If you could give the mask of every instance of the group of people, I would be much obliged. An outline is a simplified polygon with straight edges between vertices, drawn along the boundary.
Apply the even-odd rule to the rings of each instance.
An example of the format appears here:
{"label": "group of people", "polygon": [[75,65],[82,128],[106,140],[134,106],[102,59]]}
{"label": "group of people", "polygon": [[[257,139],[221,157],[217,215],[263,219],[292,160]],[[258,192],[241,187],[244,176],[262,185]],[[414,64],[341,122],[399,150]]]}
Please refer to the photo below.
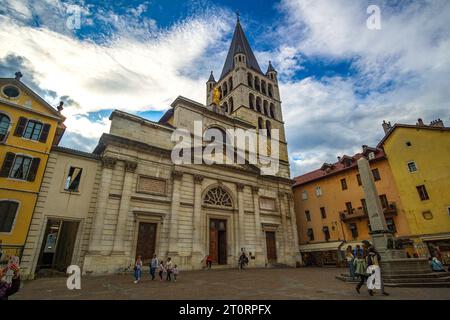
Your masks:
{"label": "group of people", "polygon": [[4,268],[0,268],[0,300],[8,300],[9,297],[19,291],[21,281],[20,276],[19,257],[12,256],[9,260],[8,265]]}
{"label": "group of people", "polygon": [[380,266],[381,256],[370,242],[365,240],[362,248],[359,245],[353,250],[351,246],[347,247],[346,258],[348,265],[351,279],[359,279],[356,289],[358,295],[365,281],[367,284],[368,292],[371,296],[374,295],[374,290],[380,290],[383,295],[389,295],[384,289],[384,285],[381,276],[381,271]]}
{"label": "group of people", "polygon": [[[161,282],[165,279],[167,281],[172,281],[176,282],[179,274],[179,270],[177,265],[172,265],[172,260],[169,256],[166,262],[162,261],[164,260],[159,261],[156,254],[154,254],[151,260],[150,265],[150,272],[151,280],[155,280],[157,271]],[[141,279],[143,263],[141,254],[139,255],[136,260],[135,264],[134,269],[135,284],[139,283]]]}

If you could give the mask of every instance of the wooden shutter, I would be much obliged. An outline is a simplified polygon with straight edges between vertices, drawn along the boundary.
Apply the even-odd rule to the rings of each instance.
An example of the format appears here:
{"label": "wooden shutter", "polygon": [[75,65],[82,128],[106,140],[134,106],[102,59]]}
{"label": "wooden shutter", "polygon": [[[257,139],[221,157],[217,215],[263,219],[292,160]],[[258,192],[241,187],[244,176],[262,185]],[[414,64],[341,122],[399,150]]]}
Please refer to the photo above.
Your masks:
{"label": "wooden shutter", "polygon": [[27,180],[29,181],[33,181],[35,180],[37,171],[39,167],[40,159],[41,158],[33,158],[31,164],[28,175]]}
{"label": "wooden shutter", "polygon": [[0,172],[0,177],[8,177],[15,158],[15,154],[11,152],[7,152],[1,169]]}
{"label": "wooden shutter", "polygon": [[21,137],[22,136],[26,126],[27,122],[27,118],[24,117],[20,117],[15,130],[14,135],[17,136]]}
{"label": "wooden shutter", "polygon": [[44,124],[43,127],[42,131],[39,138],[39,141],[45,143],[47,140],[49,133],[51,125],[49,124]]}

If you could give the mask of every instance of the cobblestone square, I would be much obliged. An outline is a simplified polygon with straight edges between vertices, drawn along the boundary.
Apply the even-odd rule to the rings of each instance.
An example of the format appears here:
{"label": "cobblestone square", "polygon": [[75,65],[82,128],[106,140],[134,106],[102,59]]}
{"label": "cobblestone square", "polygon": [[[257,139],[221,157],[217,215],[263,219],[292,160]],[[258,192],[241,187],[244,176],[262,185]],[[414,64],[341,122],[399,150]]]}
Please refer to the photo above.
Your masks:
{"label": "cobblestone square", "polygon": [[242,271],[235,269],[180,272],[178,282],[161,282],[157,280],[151,281],[150,276],[147,272],[143,274],[142,282],[134,284],[132,275],[82,276],[81,290],[67,290],[65,277],[43,278],[24,282],[20,291],[10,299],[14,300],[29,299],[72,299],[89,300],[100,299],[137,300],[141,299],[152,300],[174,300],[183,299],[206,300],[214,299],[225,300],[247,300],[256,299],[261,300],[296,299],[305,300],[326,299],[365,300],[374,299],[378,300],[405,299],[450,299],[450,288],[386,288],[391,295],[386,297],[378,294],[370,298],[364,286],[358,295],[355,290],[354,284],[346,283],[335,279],[336,275],[345,272],[345,269],[331,268],[289,268],[285,269],[250,269]]}

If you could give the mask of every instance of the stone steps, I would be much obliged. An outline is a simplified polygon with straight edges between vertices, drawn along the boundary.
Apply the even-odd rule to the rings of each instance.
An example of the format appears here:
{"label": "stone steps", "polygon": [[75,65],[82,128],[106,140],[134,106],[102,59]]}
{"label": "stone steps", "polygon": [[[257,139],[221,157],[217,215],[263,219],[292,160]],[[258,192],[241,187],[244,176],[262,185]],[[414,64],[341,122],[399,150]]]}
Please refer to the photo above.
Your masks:
{"label": "stone steps", "polygon": [[[383,275],[384,285],[388,287],[437,287],[435,288],[443,287],[445,288],[450,287],[450,273],[446,272],[436,273],[415,274],[391,275]],[[359,281],[357,279],[353,280],[346,274],[341,274],[336,276],[336,279],[347,282],[352,283],[356,283]]]}

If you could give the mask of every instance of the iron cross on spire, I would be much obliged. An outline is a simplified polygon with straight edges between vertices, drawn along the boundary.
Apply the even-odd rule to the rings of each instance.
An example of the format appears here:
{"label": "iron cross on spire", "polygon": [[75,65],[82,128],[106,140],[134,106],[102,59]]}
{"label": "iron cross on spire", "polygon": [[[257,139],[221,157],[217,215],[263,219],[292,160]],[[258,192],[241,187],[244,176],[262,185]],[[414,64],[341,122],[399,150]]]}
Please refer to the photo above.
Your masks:
{"label": "iron cross on spire", "polygon": [[235,14],[236,12],[237,22],[240,22],[240,15],[239,10],[236,10]]}

